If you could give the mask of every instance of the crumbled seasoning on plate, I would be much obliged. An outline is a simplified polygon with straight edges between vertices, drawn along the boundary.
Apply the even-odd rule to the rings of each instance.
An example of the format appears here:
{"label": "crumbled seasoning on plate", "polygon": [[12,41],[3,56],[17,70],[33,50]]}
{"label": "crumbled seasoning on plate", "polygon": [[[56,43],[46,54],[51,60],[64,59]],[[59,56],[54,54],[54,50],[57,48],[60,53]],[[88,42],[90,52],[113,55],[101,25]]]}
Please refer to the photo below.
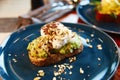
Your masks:
{"label": "crumbled seasoning on plate", "polygon": [[84,74],[84,71],[81,67],[80,70],[80,74]]}
{"label": "crumbled seasoning on plate", "polygon": [[94,34],[91,34],[91,37],[94,37]]}
{"label": "crumbled seasoning on plate", "polygon": [[98,57],[99,58],[97,58],[99,62],[100,60],[102,59]]}
{"label": "crumbled seasoning on plate", "polygon": [[90,68],[90,66],[87,66],[87,68]]}
{"label": "crumbled seasoning on plate", "polygon": [[12,58],[13,62],[17,62],[17,61],[14,57],[13,60]]}
{"label": "crumbled seasoning on plate", "polygon": [[52,80],[57,80],[56,76],[55,78],[54,76]]}
{"label": "crumbled seasoning on plate", "polygon": [[17,55],[14,56],[17,57]]}
{"label": "crumbled seasoning on plate", "polygon": [[85,78],[82,80],[87,80]]}
{"label": "crumbled seasoning on plate", "polygon": [[44,78],[45,73],[44,70],[38,70],[37,77],[36,77],[32,80],[40,80],[43,76]]}
{"label": "crumbled seasoning on plate", "polygon": [[90,41],[90,39],[86,38],[86,43],[89,43]]}
{"label": "crumbled seasoning on plate", "polygon": [[[65,70],[68,69],[69,71],[74,67],[72,65],[66,63],[59,65],[58,65],[54,67],[59,69],[56,71],[54,71],[54,76],[58,76],[64,73],[65,74],[66,74]],[[72,73],[70,72],[69,72],[70,74]]]}
{"label": "crumbled seasoning on plate", "polygon": [[71,76],[72,72],[72,71],[70,71],[69,73]]}
{"label": "crumbled seasoning on plate", "polygon": [[69,60],[70,63],[76,61],[76,57],[74,56],[75,57],[70,57]]}
{"label": "crumbled seasoning on plate", "polygon": [[39,70],[38,72],[39,76],[43,77],[45,74],[46,73],[42,70]]}
{"label": "crumbled seasoning on plate", "polygon": [[93,48],[93,46],[91,45],[89,45],[89,48]]}
{"label": "crumbled seasoning on plate", "polygon": [[40,77],[36,77],[32,80],[40,80],[42,78]]}
{"label": "crumbled seasoning on plate", "polygon": [[8,54],[8,56],[11,56],[11,54]]}
{"label": "crumbled seasoning on plate", "polygon": [[100,44],[97,45],[98,50],[102,50],[102,45]]}
{"label": "crumbled seasoning on plate", "polygon": [[88,77],[90,77],[90,74],[88,74]]}

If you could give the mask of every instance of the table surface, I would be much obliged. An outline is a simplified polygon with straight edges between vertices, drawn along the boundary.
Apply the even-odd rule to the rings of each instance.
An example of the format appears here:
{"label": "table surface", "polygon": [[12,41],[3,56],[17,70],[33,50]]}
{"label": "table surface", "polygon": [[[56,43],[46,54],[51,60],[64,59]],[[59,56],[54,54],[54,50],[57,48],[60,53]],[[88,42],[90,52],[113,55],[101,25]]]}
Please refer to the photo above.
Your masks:
{"label": "table surface", "polygon": [[[17,30],[17,27],[15,26],[17,22],[18,19],[16,18],[1,18],[0,21],[0,44],[4,41],[6,37],[16,30]],[[73,12],[71,12],[62,17],[57,20],[58,21],[63,22],[78,23],[85,23],[80,19],[79,18],[74,10]],[[120,80],[120,66],[119,66],[115,74],[112,79],[113,80]],[[112,36],[114,40],[118,43],[118,44],[120,48],[120,35],[112,34],[110,34],[111,38]],[[5,23],[8,22],[7,24]]]}

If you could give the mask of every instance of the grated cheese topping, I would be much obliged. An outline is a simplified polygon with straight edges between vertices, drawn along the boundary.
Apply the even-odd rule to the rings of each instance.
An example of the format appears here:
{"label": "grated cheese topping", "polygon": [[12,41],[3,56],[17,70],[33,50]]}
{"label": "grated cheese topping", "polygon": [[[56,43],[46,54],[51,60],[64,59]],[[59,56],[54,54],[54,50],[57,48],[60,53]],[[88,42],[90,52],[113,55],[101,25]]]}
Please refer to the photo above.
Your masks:
{"label": "grated cheese topping", "polygon": [[77,34],[73,32],[66,27],[62,24],[58,22],[52,22],[48,24],[47,24],[41,28],[41,34],[42,36],[47,35],[51,36],[51,40],[50,41],[51,43],[53,48],[55,49],[59,49],[67,43],[70,42],[75,42],[76,40],[75,36],[77,35]]}

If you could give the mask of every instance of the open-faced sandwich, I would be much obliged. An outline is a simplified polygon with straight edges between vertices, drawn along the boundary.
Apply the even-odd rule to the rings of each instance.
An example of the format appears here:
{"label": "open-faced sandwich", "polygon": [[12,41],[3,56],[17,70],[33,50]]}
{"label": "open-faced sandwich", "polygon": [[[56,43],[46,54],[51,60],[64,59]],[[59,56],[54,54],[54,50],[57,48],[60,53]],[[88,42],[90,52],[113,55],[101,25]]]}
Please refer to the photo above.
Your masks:
{"label": "open-faced sandwich", "polygon": [[120,23],[120,0],[101,0],[101,3],[99,0],[99,4],[97,0],[96,4],[97,2],[96,7],[96,20],[102,22],[109,22]]}
{"label": "open-faced sandwich", "polygon": [[40,36],[32,41],[32,42],[29,43],[27,48],[29,57],[31,62],[36,65],[39,66],[46,66],[57,63],[66,58],[68,58],[80,53],[83,49],[83,45],[81,41],[80,37],[77,33],[73,32],[66,27],[62,24],[58,22],[51,22],[47,24],[42,27],[40,31],[41,32],[41,36]]}

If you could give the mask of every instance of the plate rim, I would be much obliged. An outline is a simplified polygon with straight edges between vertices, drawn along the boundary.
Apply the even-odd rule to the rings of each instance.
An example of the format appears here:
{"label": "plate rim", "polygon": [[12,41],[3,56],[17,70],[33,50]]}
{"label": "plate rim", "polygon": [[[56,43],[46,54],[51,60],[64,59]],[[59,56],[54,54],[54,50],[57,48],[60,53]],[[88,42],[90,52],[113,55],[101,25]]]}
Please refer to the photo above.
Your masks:
{"label": "plate rim", "polygon": [[[86,26],[90,28],[94,29],[102,33],[103,34],[108,37],[109,39],[111,39],[111,41],[115,44],[115,46],[117,49],[118,50],[118,58],[117,59],[118,59],[117,64],[115,70],[113,71],[112,74],[108,77],[108,79],[111,79],[111,77],[112,77],[117,69],[120,61],[120,51],[118,46],[115,41],[113,40],[113,38],[109,36],[108,34],[100,30],[99,28],[96,27],[91,27],[91,25],[88,25],[88,24],[83,24],[83,23],[68,23],[68,22],[62,22],[63,24],[82,25],[82,26]],[[15,33],[16,32],[19,31],[20,29],[23,29],[23,28],[18,29],[16,31],[13,32],[11,34],[7,36],[7,38],[0,44],[0,58],[2,54],[2,51],[1,51],[2,49],[1,48],[2,46],[4,46],[3,48],[6,46],[6,44],[3,44],[10,40],[9,39],[11,35],[14,35]],[[4,70],[2,70],[4,74],[0,73],[0,76],[3,75],[2,77],[5,77],[5,78],[9,79],[9,76],[7,74],[5,74]],[[29,26],[40,25],[40,24],[46,24],[46,23],[37,23],[37,24],[32,24],[25,27],[25,28],[28,28]],[[0,70],[1,70],[1,65],[0,65]],[[4,45],[5,45],[5,46]],[[0,62],[1,63],[1,62]]]}
{"label": "plate rim", "polygon": [[77,14],[81,20],[82,20],[87,24],[92,25],[90,26],[95,26],[101,30],[109,33],[116,34],[120,34],[120,32],[118,32],[110,30],[105,29],[97,26],[91,23],[84,18],[79,12],[79,8],[82,7],[90,5],[88,6],[94,6],[89,4],[85,5],[80,5],[79,3],[76,7],[76,10]]}

